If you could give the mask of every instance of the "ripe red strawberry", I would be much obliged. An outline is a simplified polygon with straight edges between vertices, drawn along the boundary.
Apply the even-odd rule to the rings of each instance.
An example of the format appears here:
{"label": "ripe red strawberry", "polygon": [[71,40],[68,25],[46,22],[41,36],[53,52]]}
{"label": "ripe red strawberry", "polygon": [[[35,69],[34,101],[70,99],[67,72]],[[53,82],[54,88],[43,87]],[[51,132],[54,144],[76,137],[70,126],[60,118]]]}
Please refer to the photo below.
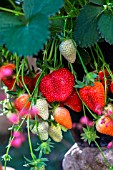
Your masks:
{"label": "ripe red strawberry", "polygon": [[15,78],[11,77],[7,77],[9,78],[3,78],[2,81],[5,85],[6,87],[7,85],[8,90],[11,90],[13,87],[15,80]]}
{"label": "ripe red strawberry", "polygon": [[68,62],[73,63],[75,62],[76,58],[76,48],[75,48],[73,43],[72,40],[73,39],[69,39],[62,41],[62,42],[59,46],[59,50],[64,57],[65,57]]}
{"label": "ripe red strawberry", "polygon": [[[16,81],[16,78],[14,77],[7,77],[2,79],[3,83],[7,86],[9,90],[11,90],[13,86],[15,81]],[[30,91],[31,89],[33,84],[31,82],[31,78],[27,76],[24,76],[24,82],[28,88]],[[22,80],[22,76],[19,76],[19,81],[15,83],[20,87],[21,88],[24,86]]]}
{"label": "ripe red strawberry", "polygon": [[109,73],[105,68],[104,71],[100,71],[98,72],[98,76],[101,82],[102,81],[104,80],[104,74],[107,79],[109,77]]}
{"label": "ripe red strawberry", "polygon": [[98,108],[102,109],[104,107],[105,103],[105,98],[104,87],[101,82],[94,82],[94,86],[86,86],[80,89],[79,92],[80,96],[83,101],[93,112],[98,113],[97,111],[97,107]]}
{"label": "ripe red strawberry", "polygon": [[[31,94],[34,88],[34,82],[32,78],[26,75],[23,77],[24,81],[24,83],[25,83],[30,92]],[[19,82],[17,82],[17,84],[21,89],[24,85],[22,81],[22,77],[22,76],[19,76]]]}
{"label": "ripe red strawberry", "polygon": [[30,96],[27,94],[23,94],[21,95],[17,98],[15,99],[14,104],[15,108],[19,111],[23,110],[24,109],[29,109],[30,105],[31,104],[29,100]]}
{"label": "ripe red strawberry", "polygon": [[35,87],[37,81],[40,75],[39,73],[33,77],[30,82],[28,86],[28,87],[30,91],[30,93],[32,93]]}
{"label": "ripe red strawberry", "polygon": [[[31,78],[27,76],[24,76],[24,78],[23,76],[24,82],[26,85],[27,86],[30,84]],[[22,76],[19,76],[19,82],[17,83],[20,88],[22,88],[23,87]]]}
{"label": "ripe red strawberry", "polygon": [[77,93],[76,94],[76,90],[74,89],[70,96],[63,102],[64,104],[65,105],[72,109],[72,110],[76,112],[80,112],[82,109],[82,103]]}
{"label": "ripe red strawberry", "polygon": [[96,123],[96,130],[101,133],[104,134],[108,135],[113,136],[113,120],[108,116],[103,115],[103,116],[100,117]]}
{"label": "ripe red strawberry", "polygon": [[110,84],[110,92],[113,93],[113,80]]}
{"label": "ripe red strawberry", "polygon": [[70,114],[70,113],[66,108],[62,107],[57,107],[54,111],[53,116],[55,121],[61,125],[67,128],[67,129],[71,129],[72,127],[72,120]]}
{"label": "ripe red strawberry", "polygon": [[49,74],[45,75],[42,79],[40,83],[40,91],[45,98],[46,96],[46,99],[50,102],[58,101],[56,102],[64,101],[69,97],[72,92],[74,84],[74,76],[68,69],[64,68],[59,68],[61,69],[56,70]]}

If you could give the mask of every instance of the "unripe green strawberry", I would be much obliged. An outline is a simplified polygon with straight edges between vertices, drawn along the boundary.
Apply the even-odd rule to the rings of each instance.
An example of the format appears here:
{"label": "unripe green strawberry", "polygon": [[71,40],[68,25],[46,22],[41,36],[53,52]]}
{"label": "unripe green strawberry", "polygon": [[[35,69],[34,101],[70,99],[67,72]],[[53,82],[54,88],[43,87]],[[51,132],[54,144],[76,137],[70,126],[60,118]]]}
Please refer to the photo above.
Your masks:
{"label": "unripe green strawberry", "polygon": [[49,126],[48,122],[42,121],[43,122],[39,122],[38,127],[38,131],[39,135],[42,140],[47,140],[48,138],[48,132]]}
{"label": "unripe green strawberry", "polygon": [[63,138],[61,128],[59,124],[56,125],[52,124],[51,125],[49,128],[49,132],[48,130],[49,134],[49,136],[56,142],[61,142],[61,141]]}
{"label": "unripe green strawberry", "polygon": [[59,49],[61,53],[65,58],[68,62],[73,63],[75,62],[76,58],[76,49],[71,39],[66,39],[68,40],[62,41],[63,42],[59,45]]}
{"label": "unripe green strawberry", "polygon": [[44,99],[37,99],[36,103],[36,107],[38,111],[38,114],[42,119],[47,120],[49,116],[48,104],[46,100]]}

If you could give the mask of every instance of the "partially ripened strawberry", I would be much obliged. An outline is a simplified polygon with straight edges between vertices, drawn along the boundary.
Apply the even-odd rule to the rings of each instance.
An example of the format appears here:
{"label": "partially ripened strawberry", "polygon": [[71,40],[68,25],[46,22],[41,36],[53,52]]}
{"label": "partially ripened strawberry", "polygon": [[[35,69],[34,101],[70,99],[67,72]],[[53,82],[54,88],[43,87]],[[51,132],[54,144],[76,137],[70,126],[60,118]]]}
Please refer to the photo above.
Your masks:
{"label": "partially ripened strawberry", "polygon": [[49,112],[48,107],[49,106],[47,101],[45,100],[47,99],[37,99],[35,107],[36,107],[38,111],[38,115],[45,120],[47,120],[49,116]]}
{"label": "partially ripened strawberry", "polygon": [[113,136],[113,120],[108,116],[103,115],[103,116],[100,117],[96,123],[96,130],[101,133],[104,134],[108,135]]}
{"label": "partially ripened strawberry", "polygon": [[9,63],[8,63],[4,64],[4,65],[0,67],[0,69],[6,69],[6,68],[10,69],[15,70],[16,67],[15,64]]}
{"label": "partially ripened strawberry", "polygon": [[49,128],[48,132],[50,137],[56,142],[61,142],[61,141],[63,138],[61,128],[58,124],[56,125],[55,125],[52,123],[49,127]]}
{"label": "partially ripened strawberry", "polygon": [[70,113],[66,108],[62,107],[57,107],[54,111],[53,116],[55,121],[61,125],[67,128],[67,129],[71,129],[72,127],[72,120],[70,114]]}
{"label": "partially ripened strawberry", "polygon": [[64,101],[69,97],[72,92],[74,84],[74,76],[68,69],[64,68],[59,68],[61,69],[56,70],[49,74],[45,75],[42,79],[40,83],[40,91],[44,97],[49,101],[47,102],[53,102],[58,101],[56,102]]}
{"label": "partially ripened strawberry", "polygon": [[94,82],[94,85],[90,86],[92,85],[89,85],[85,86],[79,90],[79,92],[80,96],[83,101],[93,112],[98,113],[97,110],[97,108],[102,109],[104,107],[105,103],[105,96],[104,87],[101,82]]}
{"label": "partially ripened strawberry", "polygon": [[66,59],[68,62],[73,63],[75,62],[76,58],[76,49],[73,43],[72,39],[69,39],[62,41],[60,45],[59,44],[59,49],[61,53]]}
{"label": "partially ripened strawberry", "polygon": [[23,94],[21,95],[17,98],[15,99],[14,104],[15,108],[19,111],[26,109],[29,109],[31,104],[31,102],[29,100],[30,96],[27,94]]}
{"label": "partially ripened strawberry", "polygon": [[63,102],[64,104],[65,105],[72,109],[72,110],[76,112],[80,112],[82,109],[82,103],[77,93],[76,94],[76,90],[74,89],[70,96]]}
{"label": "partially ripened strawberry", "polygon": [[[15,80],[15,78],[14,78],[10,75],[11,76],[6,76],[1,78],[2,82],[7,86],[9,90],[11,90],[14,84]],[[15,65],[11,63],[8,63],[0,67],[0,70],[11,69],[11,70],[15,70],[16,66]]]}

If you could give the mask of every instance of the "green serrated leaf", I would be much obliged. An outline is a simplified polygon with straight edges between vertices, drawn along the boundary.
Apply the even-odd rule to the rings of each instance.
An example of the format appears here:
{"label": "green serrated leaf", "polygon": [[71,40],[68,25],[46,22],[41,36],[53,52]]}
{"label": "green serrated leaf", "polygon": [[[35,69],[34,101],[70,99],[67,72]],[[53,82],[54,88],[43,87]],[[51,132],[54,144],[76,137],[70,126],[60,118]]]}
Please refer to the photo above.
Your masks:
{"label": "green serrated leaf", "polygon": [[101,6],[97,6],[91,4],[85,5],[83,9],[81,11],[78,17],[76,23],[77,21],[74,33],[75,41],[78,45],[82,47],[86,47],[94,45],[94,43],[98,41],[100,37],[99,33],[97,29],[97,26],[98,20],[100,16],[103,9]]}
{"label": "green serrated leaf", "polygon": [[7,46],[8,50],[12,52],[13,53],[17,53],[18,56],[32,56],[33,54],[37,54],[37,53],[43,46],[47,39],[49,35],[48,26],[49,28],[49,22],[47,17],[43,14],[39,13],[35,16],[30,19],[31,20],[26,21],[24,17],[22,17],[14,16],[8,13],[0,13],[0,31],[4,37],[6,46]]}
{"label": "green serrated leaf", "polygon": [[110,44],[113,44],[113,35],[112,37],[113,33],[113,14],[109,13],[103,13],[98,22],[98,28],[101,34],[102,38],[106,39],[104,40],[106,41]]}
{"label": "green serrated leaf", "polygon": [[13,26],[17,26],[21,24],[21,23],[17,16],[15,16],[12,14],[7,13],[3,12],[0,12],[0,24],[1,22],[0,27],[0,45],[3,45],[5,42],[5,37],[6,37],[8,33],[8,28],[9,30],[12,26],[12,22],[13,24]]}
{"label": "green serrated leaf", "polygon": [[88,2],[90,2],[97,5],[104,5],[104,0],[91,0]]}
{"label": "green serrated leaf", "polygon": [[56,33],[60,33],[63,32],[64,28],[64,21],[65,23],[64,19],[58,19],[55,17],[51,17],[54,19],[51,20],[50,27],[50,31],[52,35],[56,35]]}
{"label": "green serrated leaf", "polygon": [[26,18],[29,18],[35,15],[40,12],[46,14],[44,15],[49,15],[49,16],[54,14],[63,6],[64,2],[63,0],[57,0],[59,1],[53,0],[42,0],[44,1],[36,0],[31,0],[33,1],[29,0],[24,0],[23,7],[23,8]]}

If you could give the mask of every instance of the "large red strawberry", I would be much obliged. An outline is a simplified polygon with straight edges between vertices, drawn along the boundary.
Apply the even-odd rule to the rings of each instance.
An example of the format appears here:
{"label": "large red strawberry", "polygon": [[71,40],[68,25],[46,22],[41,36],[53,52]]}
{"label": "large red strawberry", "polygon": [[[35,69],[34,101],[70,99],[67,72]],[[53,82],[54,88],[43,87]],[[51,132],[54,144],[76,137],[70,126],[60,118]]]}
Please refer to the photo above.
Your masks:
{"label": "large red strawberry", "polygon": [[27,94],[23,94],[21,95],[17,98],[15,99],[14,104],[15,108],[19,111],[26,109],[28,110],[30,107],[31,102],[29,100],[30,96]]}
{"label": "large red strawberry", "polygon": [[63,102],[64,104],[65,105],[72,109],[73,111],[80,112],[82,109],[82,103],[77,93],[76,94],[76,90],[74,89],[70,96]]}
{"label": "large red strawberry", "polygon": [[68,69],[64,68],[59,68],[61,69],[56,70],[49,74],[45,75],[42,79],[40,83],[40,90],[43,96],[47,98],[46,99],[50,102],[58,101],[56,102],[64,101],[69,97],[72,92],[74,84],[74,76]]}
{"label": "large red strawberry", "polygon": [[93,86],[89,85],[90,86],[85,86],[79,90],[79,92],[80,96],[83,101],[93,112],[98,113],[98,109],[102,109],[104,107],[105,103],[105,96],[104,87],[102,83],[100,82],[94,82],[94,85]]}

